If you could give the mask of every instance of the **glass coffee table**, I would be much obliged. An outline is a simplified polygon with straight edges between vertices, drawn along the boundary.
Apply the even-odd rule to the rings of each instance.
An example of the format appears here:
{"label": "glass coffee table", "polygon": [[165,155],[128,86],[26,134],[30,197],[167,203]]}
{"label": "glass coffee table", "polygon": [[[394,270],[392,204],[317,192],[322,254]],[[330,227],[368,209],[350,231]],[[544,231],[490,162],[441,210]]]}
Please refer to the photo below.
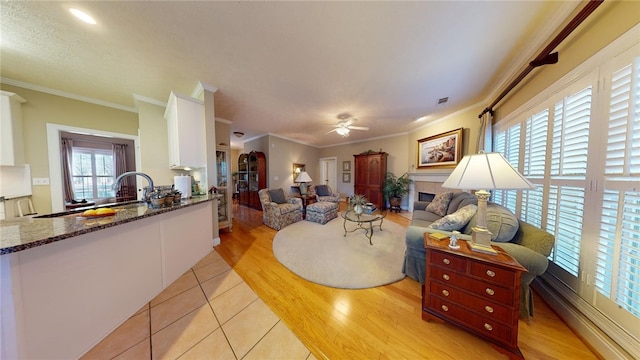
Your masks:
{"label": "glass coffee table", "polygon": [[[378,209],[371,213],[356,214],[354,210],[351,209],[342,214],[344,221],[343,226],[345,231],[344,236],[346,237],[347,233],[353,232],[360,229],[365,231],[365,234],[369,240],[371,246],[373,245],[371,240],[373,235],[374,227],[375,226],[382,230],[382,224],[385,217],[387,213],[383,210]],[[347,230],[347,222],[354,223],[357,225],[353,230]],[[379,221],[379,224],[374,224],[374,223]]]}

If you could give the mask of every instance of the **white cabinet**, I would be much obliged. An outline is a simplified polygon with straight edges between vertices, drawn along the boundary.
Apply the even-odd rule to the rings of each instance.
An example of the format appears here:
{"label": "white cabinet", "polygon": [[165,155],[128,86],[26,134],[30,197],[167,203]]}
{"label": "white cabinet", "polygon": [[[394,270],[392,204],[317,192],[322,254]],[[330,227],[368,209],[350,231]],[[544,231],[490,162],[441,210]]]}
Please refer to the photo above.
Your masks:
{"label": "white cabinet", "polygon": [[9,166],[24,165],[24,152],[22,122],[22,104],[27,101],[15,93],[0,91],[0,137],[1,141],[0,150],[0,165]]}
{"label": "white cabinet", "polygon": [[204,107],[203,102],[197,99],[171,92],[165,113],[165,117],[168,126],[169,154],[170,168],[200,168],[206,166],[205,131],[204,114]]}

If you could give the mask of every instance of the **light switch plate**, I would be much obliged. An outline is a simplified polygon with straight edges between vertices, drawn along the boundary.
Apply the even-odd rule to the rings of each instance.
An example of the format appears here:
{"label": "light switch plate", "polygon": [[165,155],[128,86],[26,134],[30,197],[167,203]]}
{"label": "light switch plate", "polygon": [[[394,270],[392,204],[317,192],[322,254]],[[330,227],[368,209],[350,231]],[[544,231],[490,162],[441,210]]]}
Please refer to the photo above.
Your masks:
{"label": "light switch plate", "polygon": [[49,185],[50,183],[50,182],[49,178],[34,178],[32,179],[32,183],[34,186],[43,185]]}

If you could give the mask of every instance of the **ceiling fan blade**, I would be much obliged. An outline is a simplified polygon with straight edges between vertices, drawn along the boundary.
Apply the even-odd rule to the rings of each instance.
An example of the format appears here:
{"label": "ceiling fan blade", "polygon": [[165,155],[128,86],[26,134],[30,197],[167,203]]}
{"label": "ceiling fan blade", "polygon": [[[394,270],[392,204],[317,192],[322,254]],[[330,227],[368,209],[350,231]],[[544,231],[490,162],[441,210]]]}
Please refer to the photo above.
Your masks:
{"label": "ceiling fan blade", "polygon": [[369,128],[367,127],[353,126],[349,126],[349,129],[354,130],[369,130]]}
{"label": "ceiling fan blade", "polygon": [[326,134],[324,135],[329,134],[336,131],[338,129],[336,128],[333,129],[325,133]]}

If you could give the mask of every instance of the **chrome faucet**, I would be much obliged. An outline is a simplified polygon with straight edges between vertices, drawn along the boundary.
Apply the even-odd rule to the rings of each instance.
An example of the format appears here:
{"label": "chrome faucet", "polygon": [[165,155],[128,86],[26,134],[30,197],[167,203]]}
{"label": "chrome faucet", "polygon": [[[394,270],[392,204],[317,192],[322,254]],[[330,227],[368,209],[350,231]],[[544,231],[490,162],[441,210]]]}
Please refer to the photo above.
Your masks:
{"label": "chrome faucet", "polygon": [[[148,187],[149,188],[151,193],[154,191],[154,186],[153,181],[150,176],[144,173],[140,172],[136,172],[130,171],[132,172],[126,172],[120,175],[116,178],[114,183],[112,186],[112,190],[116,190],[120,185],[122,178],[132,175],[138,175],[145,178],[148,182],[149,186]],[[144,187],[143,196],[144,201],[149,202],[149,198],[147,194],[147,187]]]}

